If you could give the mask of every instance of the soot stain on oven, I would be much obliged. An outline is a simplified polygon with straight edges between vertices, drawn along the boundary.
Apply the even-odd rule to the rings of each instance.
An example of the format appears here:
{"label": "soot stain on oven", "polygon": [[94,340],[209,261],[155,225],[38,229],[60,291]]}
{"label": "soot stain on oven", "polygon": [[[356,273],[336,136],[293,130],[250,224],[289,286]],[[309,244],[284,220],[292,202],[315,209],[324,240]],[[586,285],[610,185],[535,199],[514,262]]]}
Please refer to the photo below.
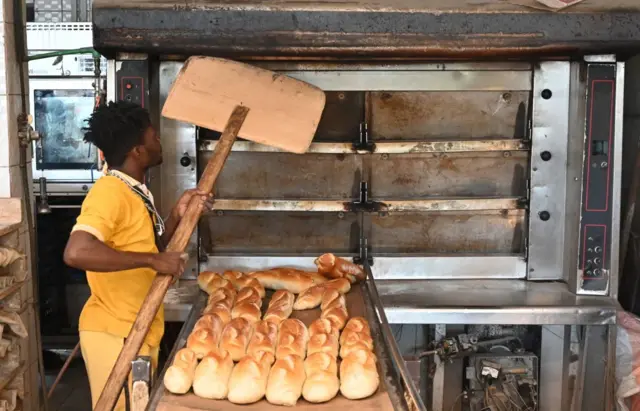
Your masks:
{"label": "soot stain on oven", "polygon": [[383,202],[377,201],[370,201],[365,203],[355,202],[344,202],[343,207],[345,212],[387,212],[389,208],[387,204]]}

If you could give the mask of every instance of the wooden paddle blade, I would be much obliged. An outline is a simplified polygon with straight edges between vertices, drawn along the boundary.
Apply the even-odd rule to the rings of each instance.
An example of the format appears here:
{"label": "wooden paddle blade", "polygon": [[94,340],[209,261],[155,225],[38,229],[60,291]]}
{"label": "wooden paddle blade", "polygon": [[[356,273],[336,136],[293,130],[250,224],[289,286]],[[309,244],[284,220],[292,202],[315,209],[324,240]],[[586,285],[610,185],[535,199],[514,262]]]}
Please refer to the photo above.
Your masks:
{"label": "wooden paddle blade", "polygon": [[178,75],[162,110],[162,116],[218,131],[223,129],[234,108],[239,105],[246,107],[250,110],[238,137],[296,153],[304,153],[310,145],[317,128],[325,103],[325,94],[321,89],[298,80],[267,70],[241,63],[218,58],[195,56],[188,59]]}

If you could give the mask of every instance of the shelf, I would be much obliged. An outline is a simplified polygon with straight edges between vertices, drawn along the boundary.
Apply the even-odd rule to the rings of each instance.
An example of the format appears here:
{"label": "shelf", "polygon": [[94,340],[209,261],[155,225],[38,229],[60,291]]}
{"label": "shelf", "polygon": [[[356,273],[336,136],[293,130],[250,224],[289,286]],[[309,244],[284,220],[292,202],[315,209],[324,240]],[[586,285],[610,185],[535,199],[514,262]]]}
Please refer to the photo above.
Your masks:
{"label": "shelf", "polygon": [[389,280],[376,282],[389,323],[418,324],[515,324],[562,325],[569,324],[598,325],[615,324],[619,305],[614,299],[607,297],[578,296],[572,293],[565,284],[560,282],[542,283],[520,280]]}
{"label": "shelf", "polygon": [[0,198],[0,236],[3,236],[19,229],[22,222],[22,204],[20,199],[16,198]]}
{"label": "shelf", "polygon": [[[306,153],[313,154],[397,154],[432,153],[477,152],[489,152],[520,151],[527,150],[529,146],[526,141],[518,139],[511,139],[491,138],[493,139],[453,140],[413,141],[378,141],[369,149],[363,149],[355,148],[353,144],[341,142],[333,143],[312,143]],[[248,141],[236,141],[232,148],[232,152],[286,152],[277,148]],[[218,141],[207,140],[201,143],[199,151],[214,151]]]}
{"label": "shelf", "polygon": [[0,291],[0,301],[5,299],[9,297],[19,290],[24,285],[24,281],[20,281],[22,282],[17,282],[1,290]]}
{"label": "shelf", "polygon": [[291,212],[355,212],[359,211],[372,212],[440,212],[464,211],[503,210],[515,210],[524,208],[523,198],[515,197],[506,197],[502,198],[437,198],[417,200],[374,200],[360,207],[356,203],[346,200],[308,200],[256,199],[216,199],[213,204],[212,211],[268,211]]}
{"label": "shelf", "polygon": [[25,367],[25,363],[23,360],[20,364],[10,371],[4,373],[0,373],[0,391],[4,390],[17,376],[24,372]]}

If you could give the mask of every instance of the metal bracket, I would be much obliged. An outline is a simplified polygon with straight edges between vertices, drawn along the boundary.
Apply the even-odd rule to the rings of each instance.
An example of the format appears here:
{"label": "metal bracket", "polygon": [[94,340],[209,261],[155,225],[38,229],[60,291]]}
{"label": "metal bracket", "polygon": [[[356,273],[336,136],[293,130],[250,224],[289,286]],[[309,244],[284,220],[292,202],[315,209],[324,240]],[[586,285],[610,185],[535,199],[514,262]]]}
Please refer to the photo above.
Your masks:
{"label": "metal bracket", "polygon": [[151,358],[148,356],[140,356],[132,361],[132,383],[131,398],[130,402],[132,411],[144,411],[147,407],[149,401],[150,389],[152,387],[151,374]]}
{"label": "metal bracket", "polygon": [[26,147],[30,145],[32,141],[39,141],[40,137],[39,133],[32,128],[31,124],[33,119],[30,115],[23,113],[19,114],[17,119],[18,127],[18,137],[22,146]]}
{"label": "metal bracket", "polygon": [[372,152],[375,150],[375,144],[370,141],[368,131],[368,124],[365,122],[360,123],[359,141],[354,143],[353,146],[354,151],[359,152],[363,151]]}

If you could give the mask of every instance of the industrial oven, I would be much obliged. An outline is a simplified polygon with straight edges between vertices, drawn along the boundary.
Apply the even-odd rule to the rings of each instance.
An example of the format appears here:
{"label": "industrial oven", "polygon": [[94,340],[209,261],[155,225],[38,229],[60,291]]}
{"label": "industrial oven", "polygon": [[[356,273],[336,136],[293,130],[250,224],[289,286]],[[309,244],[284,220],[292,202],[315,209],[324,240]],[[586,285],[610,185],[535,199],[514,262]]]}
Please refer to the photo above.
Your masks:
{"label": "industrial oven", "polygon": [[[313,257],[329,251],[370,267],[397,346],[428,410],[534,409],[543,411],[612,409],[619,257],[625,61],[640,45],[640,7],[633,0],[587,1],[553,14],[534,1],[481,3],[465,0],[441,2],[323,2],[314,5],[287,0],[267,2],[199,1],[178,6],[169,1],[129,2],[95,0],[93,14],[95,48],[109,56],[107,89],[111,98],[137,102],[150,109],[159,127],[165,153],[163,164],[148,177],[161,210],[167,211],[184,189],[195,187],[201,167],[211,154],[220,134],[160,117],[160,109],[186,56],[200,54],[230,57],[301,79],[326,90],[327,104],[311,148],[305,155],[294,155],[238,140],[215,188],[215,209],[203,217],[190,245],[190,267],[179,287],[169,293],[166,306],[167,320],[188,320],[196,288],[188,283],[200,270],[233,268],[246,271],[278,266],[313,267]],[[487,396],[514,403],[511,409],[487,404]],[[504,375],[501,386],[488,384],[495,375]]]}

